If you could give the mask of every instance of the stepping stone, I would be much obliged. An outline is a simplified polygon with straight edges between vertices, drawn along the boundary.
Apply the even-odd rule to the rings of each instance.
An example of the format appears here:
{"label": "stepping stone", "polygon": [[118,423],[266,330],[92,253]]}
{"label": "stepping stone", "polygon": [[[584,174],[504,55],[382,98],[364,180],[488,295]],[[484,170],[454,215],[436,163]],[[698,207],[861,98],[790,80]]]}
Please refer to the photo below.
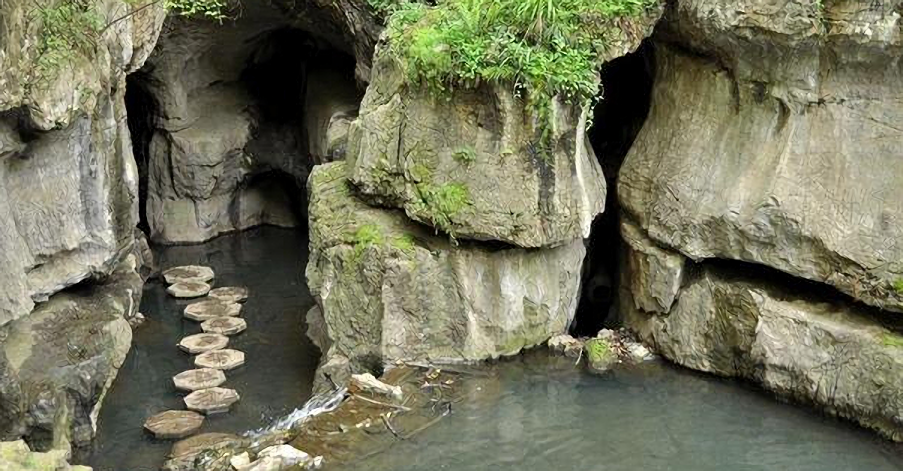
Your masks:
{"label": "stepping stone", "polygon": [[201,301],[187,305],[184,311],[184,316],[189,319],[202,322],[211,319],[222,317],[231,317],[238,316],[241,311],[242,305],[237,303],[227,303],[214,298]]}
{"label": "stepping stone", "polygon": [[197,356],[194,361],[195,366],[202,368],[210,368],[222,370],[231,370],[245,364],[245,354],[240,351],[232,349],[221,349],[203,353]]}
{"label": "stepping stone", "polygon": [[168,269],[162,272],[163,277],[168,284],[174,284],[182,282],[197,282],[206,283],[214,279],[214,273],[212,269],[206,266],[189,265],[185,266],[181,266]]}
{"label": "stepping stone", "polygon": [[214,333],[202,333],[188,336],[182,339],[178,345],[183,350],[191,354],[196,354],[225,348],[228,344],[228,337]]}
{"label": "stepping stone", "polygon": [[209,297],[221,300],[225,302],[236,303],[243,302],[249,297],[249,291],[247,287],[222,287],[211,290],[208,294]]}
{"label": "stepping stone", "polygon": [[206,295],[211,289],[210,285],[203,282],[185,281],[187,282],[180,282],[172,285],[167,288],[167,293],[177,298],[194,298]]}
{"label": "stepping stone", "polygon": [[247,324],[244,319],[236,317],[220,317],[204,321],[201,325],[201,329],[205,332],[222,334],[223,335],[234,335],[243,331],[247,328]]}
{"label": "stepping stone", "polygon": [[220,370],[208,368],[202,368],[184,371],[178,374],[173,377],[174,384],[177,389],[185,391],[193,391],[221,386],[226,380],[225,374]]}
{"label": "stepping stone", "polygon": [[147,419],[143,427],[151,432],[158,439],[179,439],[193,434],[199,430],[205,419],[203,415],[190,411],[182,411],[170,410],[155,415]]}
{"label": "stepping stone", "polygon": [[185,405],[190,410],[206,414],[208,415],[227,412],[234,403],[238,402],[240,397],[236,390],[224,388],[215,387],[211,388],[195,391],[184,398]]}

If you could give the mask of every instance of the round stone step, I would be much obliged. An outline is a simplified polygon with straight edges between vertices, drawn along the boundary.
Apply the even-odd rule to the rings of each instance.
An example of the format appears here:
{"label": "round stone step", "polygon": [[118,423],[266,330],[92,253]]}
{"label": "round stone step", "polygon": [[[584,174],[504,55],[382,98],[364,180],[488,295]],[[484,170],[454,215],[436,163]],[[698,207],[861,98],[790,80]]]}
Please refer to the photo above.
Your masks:
{"label": "round stone step", "polygon": [[182,411],[170,410],[155,415],[147,419],[143,427],[152,433],[157,439],[179,439],[193,434],[199,430],[205,420],[204,416],[196,412],[190,411]]}
{"label": "round stone step", "polygon": [[191,354],[196,354],[210,351],[223,349],[227,346],[229,341],[228,337],[214,333],[202,333],[188,336],[182,339],[178,345],[183,350]]}
{"label": "round stone step", "polygon": [[173,284],[167,288],[167,293],[177,298],[194,298],[206,295],[210,291],[211,287],[207,283],[191,281],[186,281]]}
{"label": "round stone step", "polygon": [[247,324],[244,319],[236,317],[220,317],[204,321],[201,325],[201,329],[205,332],[222,334],[223,335],[234,335],[242,332],[247,328]]}
{"label": "round stone step", "polygon": [[217,299],[209,299],[197,302],[187,305],[184,311],[184,316],[189,319],[201,322],[211,319],[222,317],[231,317],[238,316],[241,311],[242,305],[237,303],[229,303],[221,301]]}
{"label": "round stone step", "polygon": [[231,370],[245,364],[245,356],[244,352],[232,349],[221,349],[203,353],[194,358],[194,365],[201,368],[210,368],[222,370]]}
{"label": "round stone step", "polygon": [[221,370],[209,368],[202,368],[198,369],[188,370],[175,375],[172,379],[174,384],[177,389],[185,391],[193,391],[215,387],[222,385],[226,380],[225,374]]}
{"label": "round stone step", "polygon": [[232,303],[243,302],[249,297],[249,289],[246,287],[233,286],[231,287],[222,287],[211,290],[208,294],[209,297]]}
{"label": "round stone step", "polygon": [[236,390],[224,388],[215,387],[211,388],[195,391],[185,397],[184,400],[186,407],[190,410],[202,413],[209,415],[212,414],[228,412],[231,406],[241,398]]}
{"label": "round stone step", "polygon": [[188,265],[170,268],[162,272],[163,277],[168,284],[174,284],[182,282],[200,282],[205,283],[214,279],[214,272],[210,267],[194,265]]}

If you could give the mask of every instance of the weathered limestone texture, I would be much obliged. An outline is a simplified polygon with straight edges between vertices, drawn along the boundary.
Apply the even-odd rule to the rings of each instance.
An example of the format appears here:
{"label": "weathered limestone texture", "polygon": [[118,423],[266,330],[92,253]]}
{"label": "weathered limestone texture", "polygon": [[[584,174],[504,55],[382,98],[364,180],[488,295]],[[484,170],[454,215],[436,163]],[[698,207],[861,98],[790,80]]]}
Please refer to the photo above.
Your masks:
{"label": "weathered limestone texture", "polygon": [[0,469],[15,471],[91,471],[91,467],[83,466],[72,466],[67,463],[67,453],[63,450],[54,450],[44,453],[32,452],[23,440],[8,442],[0,442]]}
{"label": "weathered limestone texture", "polygon": [[7,438],[29,436],[32,444],[44,450],[49,447],[67,449],[69,445],[85,445],[93,438],[102,401],[130,347],[132,332],[127,319],[136,314],[141,296],[142,280],[136,271],[135,256],[129,256],[106,281],[78,287],[52,296],[48,301],[38,305],[35,311],[0,328],[0,437]]}
{"label": "weathered limestone texture", "polygon": [[559,247],[547,249],[493,249],[475,244],[455,244],[406,218],[401,211],[371,207],[358,198],[347,181],[345,163],[338,162],[315,167],[308,184],[310,195],[310,257],[307,269],[308,284],[321,309],[325,323],[317,326],[317,342],[330,356],[343,355],[358,369],[398,359],[423,360],[477,360],[513,354],[526,347],[537,345],[568,328],[576,308],[580,271],[585,250],[581,239]]}
{"label": "weathered limestone texture", "polygon": [[723,269],[703,266],[700,273],[682,289],[677,300],[666,314],[643,312],[629,298],[628,287],[621,290],[626,323],[665,357],[683,366],[706,372],[749,379],[780,395],[817,406],[829,412],[858,422],[898,441],[903,437],[903,335],[882,325],[875,317],[879,310],[840,301],[826,302],[760,279],[751,281],[744,271]]}
{"label": "weathered limestone texture", "polygon": [[791,274],[830,285],[864,303],[903,313],[903,292],[892,287],[903,279],[903,160],[899,151],[903,136],[903,75],[899,67],[903,44],[900,1],[811,2],[802,0],[782,2],[781,7],[752,0],[726,3],[709,0],[675,1],[656,41],[656,77],[649,117],[621,169],[618,192],[622,207],[653,240],[697,261],[709,258],[725,258],[763,264]]}

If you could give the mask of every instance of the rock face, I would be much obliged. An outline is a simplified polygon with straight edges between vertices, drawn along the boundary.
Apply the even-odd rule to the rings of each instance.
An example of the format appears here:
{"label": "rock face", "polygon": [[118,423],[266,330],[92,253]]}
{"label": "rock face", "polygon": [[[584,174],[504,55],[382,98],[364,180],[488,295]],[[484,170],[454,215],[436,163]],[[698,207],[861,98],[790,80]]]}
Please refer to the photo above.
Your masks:
{"label": "rock face", "polygon": [[91,471],[91,467],[81,466],[70,466],[66,460],[66,450],[54,450],[44,453],[32,452],[23,440],[11,442],[0,442],[0,469],[20,471]]}
{"label": "rock face", "polygon": [[818,406],[831,413],[854,420],[895,440],[903,440],[903,396],[903,335],[882,326],[876,317],[877,310],[840,302],[831,303],[799,295],[760,280],[752,282],[728,270],[705,267],[699,275],[685,286],[667,315],[642,312],[625,299],[629,325],[666,357],[684,366],[720,375],[741,377],[754,381],[783,396]]}
{"label": "rock face", "polygon": [[291,27],[301,26],[317,32],[329,25],[298,25],[293,13],[260,2],[244,5],[241,17],[226,27],[204,20],[173,19],[145,69],[145,84],[157,107],[149,147],[147,217],[153,239],[160,242],[200,242],[224,233],[263,224],[291,227],[301,224],[303,188],[312,161],[328,160],[329,147],[343,147],[340,120],[355,116],[359,99],[352,76],[353,63],[333,65],[329,57],[342,55],[329,49],[334,43],[317,39]]}
{"label": "rock face", "polygon": [[722,258],[763,264],[791,274],[830,285],[863,302],[889,310],[903,312],[903,291],[892,287],[903,278],[903,161],[898,150],[903,134],[897,123],[903,121],[903,107],[898,99],[903,80],[898,65],[903,49],[898,1],[826,3],[791,1],[778,10],[752,0],[724,4],[709,0],[677,1],[656,45],[657,72],[649,117],[621,169],[618,193],[623,208],[651,238],[695,260]]}
{"label": "rock face", "polygon": [[97,418],[102,401],[129,349],[132,335],[127,319],[136,313],[140,301],[142,282],[133,265],[123,263],[104,283],[94,284],[57,294],[38,306],[33,313],[5,325],[0,332],[0,436],[7,437],[29,436],[32,444],[44,449],[51,445],[55,448],[67,448],[69,444],[84,445],[95,435]]}
{"label": "rock face", "polygon": [[344,355],[358,367],[395,359],[476,360],[514,354],[565,330],[575,313],[584,246],[581,240],[548,250],[492,249],[475,244],[455,245],[408,219],[402,212],[371,207],[355,196],[348,184],[344,162],[316,166],[308,183],[310,194],[310,257],[307,269],[308,284],[321,309],[326,328],[319,328],[319,344],[332,355]]}
{"label": "rock face", "polygon": [[359,118],[350,126],[348,156],[350,180],[371,200],[401,208],[413,219],[463,238],[501,241],[524,247],[538,247],[560,245],[588,236],[592,219],[604,209],[605,183],[600,167],[584,133],[586,113],[579,108],[556,100],[551,113],[552,149],[536,150],[538,130],[532,116],[509,87],[484,85],[475,90],[458,90],[449,101],[435,99],[425,90],[406,84],[403,73],[391,58],[377,55],[372,82],[363,101]]}

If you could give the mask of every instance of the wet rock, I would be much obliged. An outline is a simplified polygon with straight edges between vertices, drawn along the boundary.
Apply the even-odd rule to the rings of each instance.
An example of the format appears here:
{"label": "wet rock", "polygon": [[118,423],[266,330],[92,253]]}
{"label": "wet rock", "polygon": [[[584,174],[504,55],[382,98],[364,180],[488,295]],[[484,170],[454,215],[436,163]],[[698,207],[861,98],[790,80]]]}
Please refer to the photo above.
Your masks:
{"label": "wet rock", "polygon": [[307,464],[311,461],[311,457],[306,453],[295,448],[289,445],[277,445],[263,449],[257,456],[258,459],[246,467],[241,468],[237,471],[280,471],[292,468],[307,468]]}
{"label": "wet rock", "polygon": [[161,468],[165,471],[195,471],[199,469],[195,462],[199,455],[205,452],[214,451],[236,446],[242,442],[241,437],[232,434],[220,433],[203,433],[180,441],[174,444],[167,460]]}
{"label": "wet rock", "polygon": [[188,265],[168,269],[162,272],[163,277],[167,283],[172,284],[188,282],[192,282],[207,283],[214,279],[214,272],[210,267],[193,265]]}
{"label": "wet rock", "polygon": [[146,319],[142,313],[138,312],[132,317],[127,321],[132,329],[135,329],[144,323]]}
{"label": "wet rock", "polygon": [[400,359],[478,360],[519,353],[521,349],[538,345],[567,328],[576,310],[581,267],[586,250],[581,239],[555,248],[532,250],[509,248],[491,248],[464,242],[457,245],[412,221],[399,211],[370,207],[354,195],[346,180],[343,162],[316,166],[309,181],[310,203],[310,256],[306,273],[309,287],[317,301],[325,321],[330,353],[347,357],[359,372],[375,364]]}
{"label": "wet rock", "polygon": [[166,291],[172,296],[178,298],[194,298],[206,295],[210,290],[211,288],[209,284],[198,282],[179,282],[168,287]]}
{"label": "wet rock", "polygon": [[192,354],[202,353],[225,348],[229,341],[228,337],[214,333],[202,333],[189,336],[182,339],[178,345],[182,350]]}
{"label": "wet rock", "polygon": [[241,471],[245,467],[251,463],[250,457],[248,452],[243,452],[243,453],[230,457],[230,464],[235,471]]}
{"label": "wet rock", "polygon": [[618,356],[612,347],[611,341],[604,338],[589,338],[584,344],[585,353],[588,368],[591,372],[599,374],[607,372],[618,363]]}
{"label": "wet rock", "polygon": [[54,447],[67,448],[70,442],[76,446],[86,445],[95,434],[97,418],[105,395],[124,360],[131,344],[132,331],[126,319],[134,315],[140,302],[142,280],[134,270],[134,264],[124,263],[104,281],[56,294],[40,305],[29,315],[7,324],[0,334],[0,437],[26,437],[37,451]]}
{"label": "wet rock", "polygon": [[352,368],[350,360],[344,356],[331,351],[327,351],[317,368],[314,381],[313,390],[314,394],[322,394],[332,392],[339,388],[348,386],[351,381]]}
{"label": "wet rock", "polygon": [[155,415],[147,419],[143,427],[153,434],[158,439],[180,439],[193,434],[199,430],[205,419],[203,415],[190,411],[180,411],[170,410]]}
{"label": "wet rock", "polygon": [[179,373],[173,377],[173,381],[175,388],[184,391],[194,391],[216,387],[222,385],[226,380],[225,374],[221,370],[209,368],[201,368],[199,369],[189,370]]}
{"label": "wet rock", "polygon": [[353,387],[363,392],[379,395],[386,396],[399,401],[403,399],[403,394],[400,387],[387,384],[377,379],[370,373],[354,374],[351,377],[351,383]]}
{"label": "wet rock", "polygon": [[573,358],[578,358],[581,354],[584,347],[583,342],[567,334],[563,334],[552,337],[548,342],[548,346],[551,351]]}
{"label": "wet rock", "polygon": [[218,317],[201,322],[201,329],[205,332],[222,334],[228,336],[235,335],[242,332],[247,329],[247,324],[244,319],[236,317]]}
{"label": "wet rock", "polygon": [[227,371],[237,368],[245,363],[245,354],[241,351],[230,349],[223,349],[219,350],[215,350],[202,353],[195,357],[194,362],[195,366],[202,368],[210,368]]}
{"label": "wet rock", "polygon": [[848,418],[898,441],[903,440],[903,427],[899,420],[899,412],[903,406],[903,335],[883,326],[875,309],[836,300],[825,302],[812,294],[778,285],[763,278],[748,279],[749,270],[736,271],[703,265],[700,274],[687,284],[666,316],[645,313],[628,304],[625,322],[665,357],[683,366],[719,375],[747,378],[782,396],[816,405],[829,413]]}
{"label": "wet rock", "polygon": [[211,290],[208,294],[209,297],[228,303],[240,303],[246,301],[249,295],[249,291],[247,287],[219,287]]}
{"label": "wet rock", "polygon": [[212,388],[195,391],[186,396],[184,400],[186,407],[191,410],[203,413],[207,415],[228,412],[232,405],[240,400],[240,397],[236,390],[225,388],[216,387]]}
{"label": "wet rock", "polygon": [[0,469],[11,471],[91,471],[91,468],[84,466],[72,466],[67,463],[67,452],[63,450],[54,450],[44,453],[32,452],[23,440],[7,442],[0,442]]}
{"label": "wet rock", "polygon": [[225,317],[233,317],[241,314],[242,305],[237,303],[229,303],[216,299],[209,299],[189,304],[184,311],[184,316],[189,319],[201,322],[216,318]]}

